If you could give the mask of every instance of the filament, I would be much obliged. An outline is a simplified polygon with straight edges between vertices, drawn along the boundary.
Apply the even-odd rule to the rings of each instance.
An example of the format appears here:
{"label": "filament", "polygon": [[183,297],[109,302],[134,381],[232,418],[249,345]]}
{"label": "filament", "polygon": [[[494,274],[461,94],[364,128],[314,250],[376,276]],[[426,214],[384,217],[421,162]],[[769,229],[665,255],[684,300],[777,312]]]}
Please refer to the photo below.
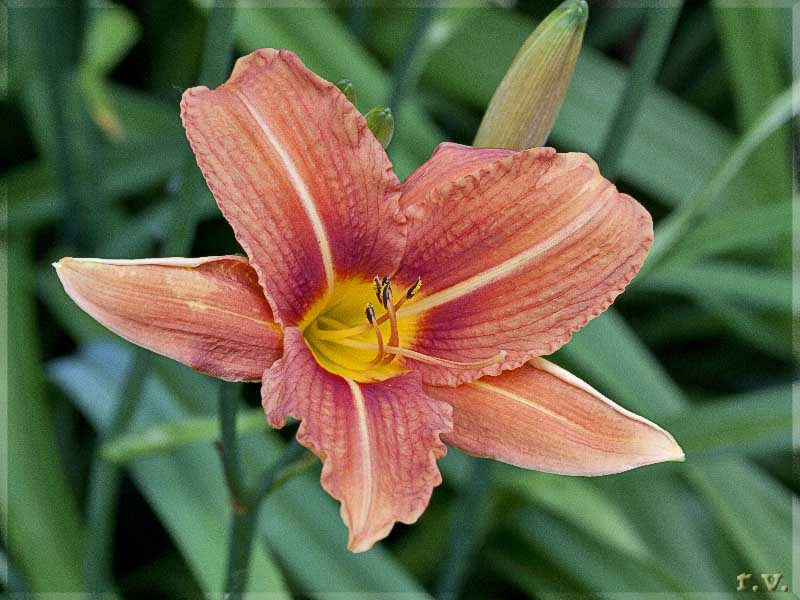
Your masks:
{"label": "filament", "polygon": [[[391,326],[390,335],[387,347],[397,347],[399,342],[399,334],[397,320],[394,306],[391,302],[391,289],[387,285],[388,292],[386,295],[387,299],[386,306],[387,313]],[[383,364],[389,364],[394,359],[395,353],[387,353],[383,360]]]}
{"label": "filament", "polygon": [[[460,368],[483,368],[503,361],[507,355],[506,350],[501,350],[497,355],[480,361],[470,362],[451,361],[451,360],[435,357],[411,350],[387,344],[383,346],[384,351],[407,358],[434,365],[447,367]],[[355,348],[364,349],[369,349],[378,348],[375,344],[352,339],[338,340],[338,344]]]}

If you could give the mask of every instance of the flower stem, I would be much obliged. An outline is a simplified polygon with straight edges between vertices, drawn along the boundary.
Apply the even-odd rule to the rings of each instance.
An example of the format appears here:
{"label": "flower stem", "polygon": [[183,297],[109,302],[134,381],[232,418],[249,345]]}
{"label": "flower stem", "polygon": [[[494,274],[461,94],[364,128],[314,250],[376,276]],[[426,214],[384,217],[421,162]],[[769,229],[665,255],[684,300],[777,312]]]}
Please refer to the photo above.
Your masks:
{"label": "flower stem", "polygon": [[220,441],[216,443],[222,464],[225,479],[229,492],[231,503],[236,512],[246,512],[243,479],[236,438],[236,422],[241,389],[241,384],[227,384],[223,382],[220,387],[218,410],[220,429]]}
{"label": "flower stem", "polygon": [[242,598],[247,586],[252,548],[258,513],[258,506],[253,509],[241,512],[234,510],[231,519],[228,549],[228,560],[224,585],[224,599],[229,600],[237,600]]}
{"label": "flower stem", "polygon": [[[228,552],[228,558],[224,586],[224,597],[228,600],[237,600],[243,597],[247,585],[253,544],[261,503],[268,493],[278,488],[290,478],[302,472],[309,463],[303,455],[305,450],[296,440],[292,440],[275,463],[266,468],[250,492],[244,495],[234,507],[231,518]],[[224,447],[223,453],[231,449]],[[232,439],[235,448],[235,435]]]}
{"label": "flower stem", "polygon": [[243,478],[236,435],[237,416],[241,386],[222,383],[220,391],[218,409],[220,428],[220,440],[217,445],[220,455],[232,506],[226,572],[224,584],[224,597],[228,600],[237,600],[242,598],[247,586],[254,537],[261,502],[267,494],[284,481],[283,473],[297,474],[301,470],[294,466],[305,450],[295,439],[289,443],[279,458],[271,465],[265,469],[252,487],[248,488]]}

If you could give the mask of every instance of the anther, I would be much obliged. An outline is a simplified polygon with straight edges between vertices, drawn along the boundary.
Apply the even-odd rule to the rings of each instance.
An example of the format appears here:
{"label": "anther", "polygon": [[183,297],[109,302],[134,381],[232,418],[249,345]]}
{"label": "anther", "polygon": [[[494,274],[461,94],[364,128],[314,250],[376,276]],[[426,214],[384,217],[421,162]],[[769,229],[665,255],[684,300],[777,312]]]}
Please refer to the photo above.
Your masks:
{"label": "anther", "polygon": [[392,292],[390,278],[387,276],[383,278],[382,285],[382,294],[381,301],[384,307],[388,309],[391,304]]}
{"label": "anther", "polygon": [[373,367],[379,364],[384,358],[384,344],[381,331],[376,319],[373,305],[369,302],[364,312],[368,321],[372,326],[377,338],[377,356],[370,362],[369,367]]}
{"label": "anther", "polygon": [[374,288],[376,295],[377,298],[379,302],[382,302],[382,287],[380,278],[379,278],[377,274],[374,278]]}
{"label": "anther", "polygon": [[422,284],[422,279],[419,275],[417,281],[409,287],[406,293],[406,298],[410,300],[412,298],[420,291]]}

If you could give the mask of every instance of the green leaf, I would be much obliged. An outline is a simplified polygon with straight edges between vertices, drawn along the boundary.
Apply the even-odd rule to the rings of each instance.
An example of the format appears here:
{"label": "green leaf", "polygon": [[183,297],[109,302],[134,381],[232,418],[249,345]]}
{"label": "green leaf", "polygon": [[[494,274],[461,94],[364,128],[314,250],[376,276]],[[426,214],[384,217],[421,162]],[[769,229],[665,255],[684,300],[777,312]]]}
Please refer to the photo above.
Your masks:
{"label": "green leaf", "polygon": [[683,7],[683,1],[678,1],[669,6],[651,9],[646,15],[646,26],[637,47],[631,68],[626,79],[625,86],[602,146],[602,151],[598,158],[598,162],[605,177],[616,179],[620,159],[624,152],[633,128],[647,94],[651,88],[663,62],[668,46]]}
{"label": "green leaf", "polygon": [[126,8],[116,5],[109,5],[93,11],[84,42],[84,51],[82,57],[83,68],[89,69],[98,75],[107,75],[127,54],[136,42],[140,34],[138,23],[132,13]]}
{"label": "green leaf", "polygon": [[608,477],[592,479],[593,483],[618,505],[632,524],[640,538],[646,543],[653,560],[681,582],[687,590],[726,590],[729,580],[728,563],[735,562],[735,557],[729,554],[724,561],[715,556],[716,549],[723,545],[724,539],[711,525],[710,516],[703,505],[698,503],[691,489],[679,476],[688,468],[686,463],[666,463],[635,470]]}
{"label": "green leaf", "polygon": [[708,294],[737,301],[752,309],[765,309],[788,312],[791,306],[791,275],[787,272],[761,268],[751,265],[718,261],[689,265],[666,265],[649,273],[634,284],[631,289],[664,292],[672,292],[691,295]]}
{"label": "green leaf", "polygon": [[[732,252],[757,252],[762,256],[787,248],[792,230],[792,199],[774,204],[746,207],[736,210],[715,211],[696,226],[689,230],[681,242],[664,261],[671,263],[688,263]],[[800,202],[800,198],[795,198],[794,203]]]}
{"label": "green leaf", "polygon": [[[737,205],[731,201],[736,186],[732,185],[749,158],[769,135],[800,112],[800,82],[796,82],[772,101],[758,120],[737,143],[701,189],[693,194],[666,218],[661,221],[656,229],[654,242],[649,255],[649,260],[644,264],[643,272],[651,271],[682,238],[699,217],[703,216],[711,209],[720,210],[720,198],[723,192],[728,192],[725,198],[728,208]],[[753,202],[752,198],[759,198],[762,194],[760,189],[742,205],[752,206]]]}
{"label": "green leaf", "polygon": [[[219,437],[219,425],[216,417],[204,417],[198,416],[166,423],[157,424],[140,431],[131,431],[106,442],[101,449],[102,455],[105,459],[117,463],[124,463],[146,455],[169,453],[188,445],[201,443],[209,444]],[[267,431],[268,427],[265,421],[263,410],[254,409],[240,412],[237,416],[237,434],[243,436],[254,433]]]}
{"label": "green leaf", "polygon": [[524,470],[504,465],[495,470],[497,482],[505,488],[518,492],[537,505],[547,509],[555,515],[620,552],[635,556],[648,556],[649,551],[622,510],[585,479]]}
{"label": "green leaf", "polygon": [[699,491],[710,508],[717,524],[733,542],[747,562],[740,570],[755,573],[792,573],[792,497],[788,490],[763,472],[754,464],[738,459],[731,459],[689,467],[686,472],[694,487]]}
{"label": "green leaf", "polygon": [[121,7],[112,5],[93,11],[84,43],[84,50],[79,68],[80,82],[93,120],[113,140],[118,142],[124,139],[125,132],[121,125],[118,114],[114,110],[109,101],[109,92],[106,80],[109,73],[128,52],[139,37],[138,25],[132,14]]}
{"label": "green leaf", "polygon": [[[289,576],[315,597],[334,597],[338,594],[405,592],[409,598],[427,598],[421,587],[379,547],[366,554],[355,555],[346,550],[346,531],[333,500],[322,491],[317,475],[298,476],[268,498],[262,508],[258,538],[261,567],[251,573],[251,591],[268,591],[264,583],[278,584],[265,569],[267,546],[285,568]],[[226,515],[229,507],[218,458],[210,444],[189,446],[168,455],[146,457],[130,463],[129,467],[137,484],[171,533],[206,590],[218,590],[221,585],[224,560]],[[158,359],[133,424],[137,430],[146,430],[158,424],[183,421],[191,415],[211,414],[218,386],[214,381],[172,361]],[[109,418],[109,390],[114,390],[130,353],[113,344],[90,345],[83,355],[51,362],[50,375],[68,391],[81,410],[99,426]],[[249,436],[241,439],[242,463],[251,479],[279,455],[282,445],[275,434],[261,437]]]}
{"label": "green leaf", "polygon": [[[737,6],[717,0],[714,4],[714,14],[728,73],[734,92],[733,96],[740,125],[745,130],[754,125],[771,102],[786,86],[789,74],[782,68],[780,52],[777,43],[778,19],[792,19],[791,7],[749,6]],[[761,175],[764,191],[760,200],[763,204],[786,197],[791,193],[791,151],[790,128],[787,124],[770,135],[761,146],[759,153],[753,157],[752,170]]]}
{"label": "green leaf", "polygon": [[520,536],[537,554],[545,556],[557,566],[574,577],[584,591],[602,590],[606,591],[643,593],[648,592],[673,592],[686,590],[681,581],[667,574],[666,567],[641,557],[624,554],[601,543],[592,536],[579,531],[544,511],[534,510],[524,510],[510,514],[507,525]]}
{"label": "green leaf", "polygon": [[676,414],[684,408],[686,401],[682,392],[666,373],[657,360],[617,312],[611,309],[592,321],[580,331],[574,337],[557,355],[586,375],[591,385],[604,392],[613,400],[640,414],[657,421],[667,416]]}
{"label": "green leaf", "polygon": [[742,304],[716,295],[714,290],[707,290],[706,292],[698,291],[695,296],[696,301],[710,313],[714,315],[732,334],[753,347],[783,360],[791,362],[791,315],[787,312],[761,314]]}
{"label": "green leaf", "polygon": [[[110,89],[110,99],[126,133],[125,142],[107,147],[103,160],[98,162],[96,175],[98,187],[104,198],[116,198],[139,193],[167,180],[181,169],[189,148],[179,122],[177,103],[173,108],[132,89],[114,85]],[[17,168],[0,177],[0,183],[8,185],[8,226],[18,232],[22,229],[41,226],[59,219],[62,214],[61,196],[53,168],[46,163],[30,163]]]}
{"label": "green leaf", "polygon": [[31,251],[28,241],[13,235],[3,246],[3,268],[14,275],[8,281],[8,303],[2,304],[8,312],[6,340],[15,340],[14,352],[3,351],[8,359],[8,395],[3,403],[4,451],[2,478],[2,511],[5,524],[4,536],[12,556],[18,564],[34,593],[57,592],[81,592],[84,584],[82,560],[84,534],[74,498],[68,486],[64,470],[59,458],[48,395],[42,374],[33,283]]}
{"label": "green leaf", "polygon": [[[172,456],[154,456],[132,465],[131,472],[138,486],[178,545],[204,590],[208,592],[221,591],[225,561],[226,517],[229,510],[225,487],[219,474],[218,461],[211,446],[201,449],[187,448]],[[110,424],[121,389],[122,376],[126,370],[125,361],[120,362],[120,350],[112,345],[92,347],[84,354],[55,361],[49,367],[50,376],[66,392],[79,408],[101,431]],[[180,409],[169,398],[168,392],[158,380],[150,376],[147,380],[133,426],[142,426],[148,423],[173,420],[182,416]],[[276,594],[276,598],[289,598],[282,576],[268,557],[263,546],[255,549],[252,559],[251,590]]]}
{"label": "green leaf", "polygon": [[710,402],[694,405],[680,416],[663,423],[664,427],[670,431],[686,452],[688,463],[694,463],[695,458],[709,459],[725,456],[768,452],[791,449],[792,398],[790,386],[779,386]]}

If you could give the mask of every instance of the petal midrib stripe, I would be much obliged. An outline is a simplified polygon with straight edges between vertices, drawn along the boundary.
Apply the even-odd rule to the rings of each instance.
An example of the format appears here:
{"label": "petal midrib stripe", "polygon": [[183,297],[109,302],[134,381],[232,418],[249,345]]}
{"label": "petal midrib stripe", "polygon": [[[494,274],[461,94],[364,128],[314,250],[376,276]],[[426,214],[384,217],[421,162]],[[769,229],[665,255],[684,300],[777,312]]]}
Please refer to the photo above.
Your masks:
{"label": "petal midrib stripe", "polygon": [[359,523],[353,523],[353,531],[362,532],[366,525],[371,507],[374,490],[372,464],[372,453],[370,441],[368,422],[364,397],[359,384],[350,379],[345,379],[350,388],[357,416],[360,452],[363,482]]}
{"label": "petal midrib stripe", "polygon": [[332,292],[334,285],[334,269],[330,242],[322,219],[317,209],[315,200],[303,179],[297,167],[286,150],[281,144],[262,116],[253,105],[241,91],[235,90],[237,96],[252,117],[283,164],[290,180],[293,185],[300,203],[310,222],[320,251],[326,278],[327,292]]}
{"label": "petal midrib stripe", "polygon": [[576,422],[543,406],[525,398],[518,394],[485,382],[481,380],[478,380],[469,384],[473,387],[493,393],[512,401],[529,407],[568,426],[577,428],[591,434],[593,433],[591,430]]}
{"label": "petal midrib stripe", "polygon": [[588,224],[606,203],[600,202],[595,202],[591,209],[581,212],[578,217],[554,235],[493,267],[449,287],[429,295],[421,297],[413,303],[402,308],[399,315],[405,316],[420,313],[445,304],[505,277],[522,268],[544,253],[550,250]]}

